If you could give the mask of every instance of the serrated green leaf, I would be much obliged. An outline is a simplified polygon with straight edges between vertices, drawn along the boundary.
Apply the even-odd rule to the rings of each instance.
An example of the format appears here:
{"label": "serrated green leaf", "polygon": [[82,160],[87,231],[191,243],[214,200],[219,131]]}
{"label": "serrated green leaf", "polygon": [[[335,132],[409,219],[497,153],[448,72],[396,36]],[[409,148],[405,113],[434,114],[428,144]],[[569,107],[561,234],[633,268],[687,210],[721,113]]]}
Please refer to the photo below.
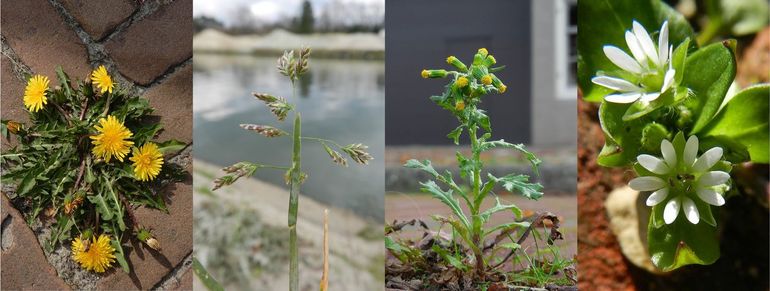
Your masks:
{"label": "serrated green leaf", "polygon": [[499,197],[495,197],[495,206],[486,210],[480,214],[481,220],[482,218],[482,223],[486,223],[490,219],[491,215],[496,213],[502,211],[510,210],[514,215],[514,217],[520,217],[522,214],[521,210],[515,205],[511,204],[502,204],[499,199]]}
{"label": "serrated green leaf", "polygon": [[180,141],[171,139],[173,140],[169,140],[156,144],[158,145],[158,149],[162,154],[166,154],[176,152],[181,150],[186,147],[186,144]]}
{"label": "serrated green leaf", "polygon": [[431,194],[436,198],[446,205],[449,206],[455,215],[463,224],[466,228],[470,228],[469,226],[470,224],[468,219],[463,212],[458,200],[454,198],[452,194],[454,192],[451,190],[445,191],[440,188],[434,181],[420,182],[422,186],[421,191]]}
{"label": "serrated green leaf", "polygon": [[455,144],[458,145],[459,145],[459,139],[461,134],[462,134],[464,127],[463,125],[459,126],[450,132],[447,136],[448,138],[452,139]]}
{"label": "serrated green leaf", "polygon": [[527,150],[523,144],[513,144],[506,142],[502,139],[496,141],[482,142],[479,147],[479,152],[486,151],[493,148],[505,148],[514,149],[518,151],[523,154],[526,159],[530,162],[533,172],[537,175],[539,175],[539,168],[538,168],[542,161],[533,153]]}
{"label": "serrated green leaf", "polygon": [[106,220],[111,220],[114,214],[107,202],[102,195],[99,193],[95,194],[86,196],[92,204],[96,205],[97,210],[101,215],[101,219]]}
{"label": "serrated green leaf", "polygon": [[421,162],[415,159],[409,159],[404,165],[405,168],[419,169],[424,171],[430,174],[435,178],[439,176],[439,173],[432,167],[431,162],[430,160],[425,160]]}
{"label": "serrated green leaf", "polygon": [[498,184],[503,186],[506,190],[510,192],[519,194],[529,199],[537,200],[543,196],[542,190],[543,186],[538,183],[529,183],[529,176],[523,175],[510,174],[503,177],[498,178],[492,175],[493,174],[488,174],[489,179],[494,181]]}
{"label": "serrated green leaf", "polygon": [[112,246],[115,250],[115,254],[114,252],[115,257],[122,269],[125,273],[130,273],[130,267],[125,257],[125,254],[119,241],[117,237],[113,237],[110,241]]}

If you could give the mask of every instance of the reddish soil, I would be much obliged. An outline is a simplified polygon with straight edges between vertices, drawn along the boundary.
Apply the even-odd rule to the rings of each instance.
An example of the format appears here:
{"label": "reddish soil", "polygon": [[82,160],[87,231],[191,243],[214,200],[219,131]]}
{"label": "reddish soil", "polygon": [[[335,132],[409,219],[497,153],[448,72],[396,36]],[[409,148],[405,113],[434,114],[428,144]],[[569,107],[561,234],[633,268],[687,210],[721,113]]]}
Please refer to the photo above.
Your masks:
{"label": "reddish soil", "polygon": [[578,183],[577,187],[578,211],[578,287],[582,290],[630,290],[634,289],[633,281],[629,273],[629,263],[623,256],[616,239],[609,228],[609,221],[604,208],[604,201],[612,190],[617,186],[624,185],[631,174],[625,174],[619,169],[610,169],[599,166],[596,162],[596,158],[604,143],[604,137],[598,121],[598,105],[584,102],[582,98],[578,103]]}
{"label": "reddish soil", "polygon": [[665,275],[654,275],[631,264],[622,254],[616,239],[609,228],[609,222],[603,204],[610,191],[616,186],[624,185],[633,175],[630,171],[604,168],[596,164],[596,157],[605,140],[598,122],[597,105],[583,102],[582,97],[578,104],[578,185],[577,190],[578,206],[578,286],[580,290],[769,290],[768,263],[770,256],[767,249],[770,244],[768,206],[768,165],[745,165],[734,170],[738,186],[745,195],[731,198],[717,213],[721,218],[721,258],[710,266],[687,266]]}

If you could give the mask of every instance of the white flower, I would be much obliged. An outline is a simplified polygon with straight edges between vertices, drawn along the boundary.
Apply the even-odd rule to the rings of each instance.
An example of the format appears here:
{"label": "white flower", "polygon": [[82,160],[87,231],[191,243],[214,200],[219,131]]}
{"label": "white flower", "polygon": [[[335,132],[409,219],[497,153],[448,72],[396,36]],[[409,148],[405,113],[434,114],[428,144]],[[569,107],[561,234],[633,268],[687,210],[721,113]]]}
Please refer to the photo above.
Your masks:
{"label": "white flower", "polygon": [[[730,176],[726,171],[709,171],[722,158],[723,150],[719,147],[711,148],[696,158],[698,151],[699,142],[697,136],[690,136],[683,149],[676,149],[672,143],[664,139],[661,144],[662,159],[646,154],[638,155],[637,160],[642,167],[653,173],[653,176],[646,176],[635,178],[628,183],[631,188],[638,191],[654,191],[645,202],[647,206],[656,206],[667,200],[663,212],[663,217],[666,224],[670,224],[675,221],[681,209],[692,224],[699,224],[700,216],[694,197],[698,197],[701,201],[714,206],[721,206],[725,204],[724,198],[714,188],[725,188]],[[677,157],[677,153],[681,153],[681,157]]]}
{"label": "white flower", "polygon": [[615,46],[607,45],[603,47],[604,53],[611,62],[630,74],[631,80],[607,76],[597,76],[591,79],[593,83],[618,92],[604,97],[606,101],[616,103],[632,103],[640,99],[646,102],[653,101],[673,86],[675,73],[671,60],[673,46],[668,45],[668,22],[664,22],[660,30],[657,47],[653,42],[650,36],[643,26],[634,20],[632,30],[626,31],[625,39],[633,57],[629,56],[626,52]]}

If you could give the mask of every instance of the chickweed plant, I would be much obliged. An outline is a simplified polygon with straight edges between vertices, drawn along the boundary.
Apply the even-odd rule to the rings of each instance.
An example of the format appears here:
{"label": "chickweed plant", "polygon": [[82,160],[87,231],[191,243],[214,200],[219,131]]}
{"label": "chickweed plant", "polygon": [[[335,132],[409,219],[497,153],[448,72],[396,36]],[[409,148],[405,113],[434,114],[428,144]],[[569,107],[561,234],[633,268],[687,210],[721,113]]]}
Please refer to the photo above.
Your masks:
{"label": "chickweed plant", "polygon": [[[360,143],[353,143],[343,146],[334,141],[322,138],[301,136],[301,114],[293,109],[296,107],[284,98],[264,93],[253,93],[254,97],[259,101],[263,102],[279,121],[284,121],[291,111],[294,111],[293,126],[291,134],[273,126],[250,124],[240,124],[241,128],[271,138],[291,137],[293,142],[290,164],[286,166],[261,164],[252,162],[240,162],[222,169],[227,174],[215,180],[213,190],[232,184],[240,178],[253,175],[260,169],[285,170],[285,182],[290,186],[288,215],[290,264],[290,291],[297,291],[299,287],[297,232],[296,228],[300,187],[308,176],[301,168],[302,140],[319,144],[336,164],[347,167],[348,163],[347,157],[360,164],[366,165],[373,157],[365,151],[368,147]],[[292,99],[296,99],[296,84],[299,80],[309,69],[310,48],[304,48],[297,51],[285,51],[278,61],[277,70],[291,80],[293,95]]]}
{"label": "chickweed plant", "polygon": [[720,257],[718,229],[720,217],[715,211],[728,202],[728,197],[744,194],[731,173],[735,167],[745,167],[745,162],[768,164],[768,104],[770,85],[760,84],[739,90],[734,80],[736,73],[736,40],[730,39],[711,44],[694,42],[705,38],[697,37],[684,17],[666,4],[658,0],[608,2],[590,0],[579,2],[578,81],[585,101],[600,103],[598,114],[606,142],[596,160],[601,166],[633,169],[638,177],[630,181],[629,186],[647,196],[646,203],[651,209],[647,230],[647,242],[652,263],[663,271],[670,271],[689,264],[710,265]]}
{"label": "chickweed plant", "polygon": [[[479,108],[484,98],[489,94],[506,92],[507,86],[494,74],[504,68],[496,66],[496,58],[483,48],[474,55],[472,63],[468,66],[452,55],[445,60],[456,70],[422,70],[422,78],[443,78],[449,80],[442,95],[432,96],[431,100],[457,118],[459,126],[447,135],[456,145],[464,135],[470,141],[471,155],[466,157],[459,150],[456,154],[461,178],[467,180],[468,187],[460,187],[450,171],[443,173],[436,171],[429,160],[420,161],[413,159],[406,162],[405,167],[419,169],[429,174],[435,179],[421,183],[423,192],[428,193],[449,207],[454,215],[450,217],[432,216],[443,225],[450,225],[453,236],[450,240],[437,240],[427,245],[415,247],[409,243],[386,237],[385,246],[403,265],[415,269],[430,269],[432,264],[423,264],[426,259],[420,252],[420,248],[425,247],[434,251],[442,262],[464,274],[460,276],[475,282],[473,289],[482,285],[488,280],[499,281],[487,277],[500,275],[496,271],[510,256],[499,262],[498,251],[502,249],[512,253],[519,249],[521,241],[510,237],[516,230],[529,232],[530,222],[520,220],[523,212],[515,205],[502,203],[494,192],[497,186],[535,201],[543,195],[541,184],[529,182],[530,176],[522,174],[510,174],[499,177],[485,172],[481,154],[494,148],[506,148],[520,152],[529,162],[534,173],[538,173],[538,167],[541,161],[521,144],[513,144],[502,140],[492,140],[491,122],[485,111]],[[489,225],[490,218],[497,212],[506,212],[512,215],[511,222],[497,225]],[[487,198],[495,198],[494,206],[484,209],[482,205]],[[399,230],[403,225],[390,225],[385,229],[388,234]],[[509,237],[512,242],[504,243]],[[410,288],[423,288],[416,285]],[[462,204],[467,208],[467,212],[463,209]]]}
{"label": "chickweed plant", "polygon": [[179,180],[185,172],[165,162],[163,154],[176,152],[184,148],[184,143],[173,140],[156,143],[151,140],[163,129],[162,124],[147,117],[154,111],[147,99],[130,95],[128,91],[114,82],[104,66],[99,66],[85,81],[73,81],[59,66],[56,71],[59,85],[51,88],[48,76],[37,75],[29,76],[23,99],[30,118],[28,123],[11,120],[2,120],[2,136],[7,139],[14,135],[19,144],[4,151],[0,158],[3,169],[2,181],[16,184],[16,191],[9,197],[24,209],[27,221],[31,226],[39,217],[42,221],[53,220],[51,234],[43,248],[50,253],[59,243],[71,241],[72,257],[84,269],[100,273],[109,269],[116,260],[125,272],[130,271],[122,246],[135,239],[156,251],[161,251],[161,245],[149,229],[142,226],[133,213],[133,207],[142,206],[167,211],[160,189],[171,181]]}

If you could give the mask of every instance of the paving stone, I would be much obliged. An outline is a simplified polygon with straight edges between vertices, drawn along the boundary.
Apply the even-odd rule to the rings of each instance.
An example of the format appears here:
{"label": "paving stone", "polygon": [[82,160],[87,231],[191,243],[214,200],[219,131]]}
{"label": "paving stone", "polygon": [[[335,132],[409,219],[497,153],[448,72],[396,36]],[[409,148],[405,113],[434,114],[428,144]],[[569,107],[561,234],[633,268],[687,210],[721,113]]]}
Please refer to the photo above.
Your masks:
{"label": "paving stone", "polygon": [[[29,122],[28,114],[23,105],[23,95],[26,84],[16,76],[13,70],[13,65],[10,59],[2,54],[0,64],[0,86],[2,89],[0,104],[2,118],[16,121]],[[16,137],[11,137],[10,142],[3,137],[1,146],[3,151],[17,144]]]}
{"label": "paving stone", "polygon": [[179,281],[175,282],[177,284],[172,284],[168,290],[193,290],[193,277],[192,279],[193,273],[192,269],[190,266],[185,272],[179,279]]}
{"label": "paving stone", "polygon": [[59,277],[53,267],[48,263],[35,235],[25,222],[21,213],[12,206],[5,193],[3,193],[0,208],[0,216],[2,220],[2,251],[1,260],[3,264],[0,274],[3,290],[70,290],[69,286]]}
{"label": "paving stone", "polygon": [[1,18],[2,32],[10,46],[27,66],[31,68],[34,73],[46,75],[51,79],[52,86],[57,84],[55,70],[59,64],[73,78],[83,79],[89,74],[91,69],[88,60],[87,50],[75,33],[51,4],[46,0],[25,0],[23,1],[3,1],[2,6]]}
{"label": "paving stone", "polygon": [[95,40],[99,40],[103,38],[117,26],[131,16],[138,7],[136,0],[113,0],[109,1],[67,0],[62,0],[61,3],[65,8],[76,20],[87,33]]}
{"label": "paving stone", "polygon": [[[152,229],[162,248],[162,252],[156,252],[137,242],[132,243],[131,248],[123,248],[128,253],[127,258],[133,270],[130,274],[120,271],[114,272],[102,279],[97,285],[97,289],[104,290],[148,289],[153,287],[171,271],[176,267],[192,252],[193,243],[192,230],[192,180],[189,176],[185,181],[173,184],[165,191],[168,195],[166,200],[169,212],[168,214],[154,209],[140,208],[135,211],[137,222]],[[192,172],[191,163],[186,170]]]}
{"label": "paving stone", "polygon": [[147,85],[160,76],[170,68],[190,58],[192,54],[192,0],[179,0],[161,7],[152,14],[128,27],[125,31],[109,40],[105,45],[121,73],[128,78],[141,85]]}
{"label": "paving stone", "polygon": [[156,140],[161,141],[172,139],[176,139],[188,144],[192,142],[192,111],[193,107],[192,88],[192,65],[187,65],[180,69],[161,83],[149,89],[144,96],[149,99],[152,107],[156,109],[154,115],[162,116],[161,122],[163,123],[164,129]]}

